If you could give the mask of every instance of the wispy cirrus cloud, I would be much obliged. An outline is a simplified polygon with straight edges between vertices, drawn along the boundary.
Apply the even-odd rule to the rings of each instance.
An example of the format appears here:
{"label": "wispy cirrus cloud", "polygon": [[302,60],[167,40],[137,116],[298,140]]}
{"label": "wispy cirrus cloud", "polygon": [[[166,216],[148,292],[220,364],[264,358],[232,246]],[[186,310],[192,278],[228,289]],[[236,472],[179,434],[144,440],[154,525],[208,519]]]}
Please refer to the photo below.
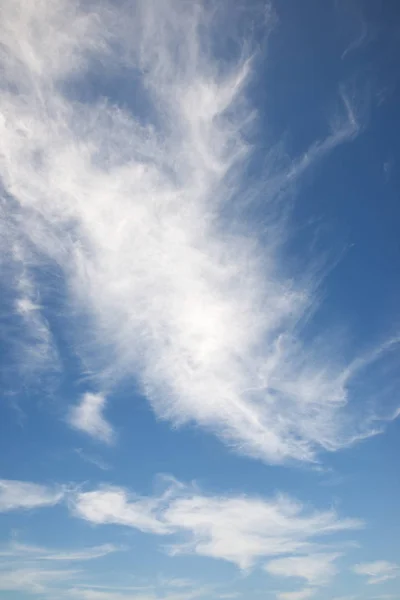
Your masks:
{"label": "wispy cirrus cloud", "polygon": [[203,597],[209,598],[211,587],[203,585],[191,586],[184,590],[175,589],[171,586],[165,585],[164,587],[151,585],[142,588],[133,586],[126,588],[114,585],[106,586],[83,584],[80,581],[91,578],[84,571],[67,569],[45,569],[37,564],[31,568],[17,568],[13,569],[0,567],[0,591],[9,592],[22,592],[26,594],[54,599],[55,598],[69,600],[190,600]]}
{"label": "wispy cirrus cloud", "polygon": [[127,591],[117,591],[111,587],[107,590],[103,590],[94,588],[85,588],[78,587],[69,589],[65,596],[72,599],[91,600],[191,600],[195,598],[207,597],[209,593],[210,589],[201,587],[179,591],[175,590],[157,591],[150,590],[141,592]]}
{"label": "wispy cirrus cloud", "polygon": [[[322,510],[312,509],[286,495],[279,495],[269,498],[240,495],[213,495],[202,492],[197,486],[184,484],[170,477],[164,477],[164,491],[150,496],[141,496],[121,487],[105,485],[91,491],[85,491],[76,487],[65,488],[45,486],[19,481],[0,480],[0,511],[17,510],[52,506],[65,500],[71,515],[97,525],[120,525],[167,539],[169,545],[162,544],[170,555],[190,554],[228,561],[243,569],[250,569],[261,564],[262,559],[272,558],[265,567],[269,574],[304,578],[311,586],[324,585],[335,573],[334,561],[340,555],[336,552],[328,552],[329,543],[322,543],[321,539],[359,529],[364,525],[359,519],[341,518],[334,509]],[[111,544],[73,549],[67,548],[53,549],[13,541],[0,548],[0,555],[8,561],[10,573],[22,569],[30,573],[31,565],[90,561],[124,549]],[[188,582],[180,580],[173,587],[178,588],[186,587]],[[47,573],[48,569],[39,567]]]}
{"label": "wispy cirrus cloud", "polygon": [[15,314],[22,320],[23,324],[24,332],[26,336],[23,342],[18,345],[17,350],[20,354],[25,372],[33,373],[39,370],[51,371],[59,369],[59,362],[57,349],[52,334],[50,327],[46,319],[42,313],[42,307],[38,301],[37,294],[33,283],[26,275],[22,275],[18,282],[17,288],[19,293],[15,301]]}
{"label": "wispy cirrus cloud", "polygon": [[[67,591],[67,597],[98,600],[107,599],[114,600],[182,600],[203,597],[210,597],[215,598],[230,597],[228,593],[221,592],[221,586],[207,584],[193,580],[165,576],[160,578],[153,578],[146,584],[143,580],[142,585],[98,585],[87,583],[77,585]],[[223,584],[222,589],[226,589]]]}
{"label": "wispy cirrus cloud", "polygon": [[107,590],[103,590],[95,588],[86,588],[74,587],[67,591],[66,597],[73,599],[88,600],[154,600],[159,597],[151,593],[143,592],[116,591],[115,589],[111,588]]}
{"label": "wispy cirrus cloud", "polygon": [[108,471],[112,467],[100,457],[95,455],[89,454],[81,448],[76,448],[75,453],[84,461],[95,466],[103,471]]}
{"label": "wispy cirrus cloud", "polygon": [[[213,598],[221,597],[219,587],[186,580],[184,585],[179,585],[179,581],[172,579],[161,582],[155,582],[154,579],[146,585],[138,585],[100,584],[90,583],[94,575],[82,569],[63,569],[45,568],[40,561],[32,561],[31,566],[15,567],[6,563],[0,567],[0,591],[23,592],[44,597],[71,600],[79,599],[84,600],[191,600],[197,598],[210,598],[210,593]],[[82,560],[87,560],[86,554]]]}
{"label": "wispy cirrus cloud", "polygon": [[31,386],[37,377],[41,378],[43,391],[43,375],[56,375],[60,369],[60,364],[57,346],[49,323],[46,318],[43,304],[41,300],[40,286],[32,273],[35,267],[35,260],[12,236],[13,227],[9,224],[11,230],[5,231],[7,225],[1,217],[2,211],[0,207],[0,221],[3,221],[3,228],[0,224],[0,278],[2,282],[2,306],[0,316],[0,340],[7,346],[8,364],[2,364],[3,376],[8,369],[7,386],[20,385],[21,380],[28,381]]}
{"label": "wispy cirrus cloud", "polygon": [[32,561],[63,561],[67,562],[74,561],[83,561],[92,560],[106,556],[110,554],[121,550],[121,548],[112,544],[104,544],[97,546],[85,547],[78,549],[53,549],[21,543],[17,541],[13,541],[7,545],[0,547],[0,556],[9,559]]}
{"label": "wispy cirrus cloud", "polygon": [[[70,507],[74,515],[96,524],[117,524],[135,528],[143,532],[166,536],[178,536],[178,541],[169,544],[169,551],[173,554],[195,554],[229,561],[244,569],[252,567],[263,557],[310,552],[318,548],[317,539],[337,533],[353,530],[362,527],[362,522],[356,519],[341,519],[334,510],[322,511],[309,511],[300,503],[286,496],[279,496],[269,499],[264,499],[245,496],[214,496],[204,494],[197,490],[175,481],[160,496],[139,497],[122,488],[107,486],[90,492],[80,492],[70,499]],[[334,573],[330,563],[334,560],[333,553],[307,558],[301,557],[305,568],[304,578],[317,582]],[[290,565],[290,559],[281,559],[288,560],[288,571],[295,575],[293,571],[296,560]],[[276,573],[280,566],[278,561],[270,567]],[[183,537],[185,541],[180,543],[179,537]]]}
{"label": "wispy cirrus cloud", "polygon": [[[314,304],[316,279],[313,267],[300,278],[289,269],[285,257],[286,226],[274,212],[279,197],[305,172],[340,143],[352,140],[359,127],[349,99],[343,94],[343,116],[335,120],[329,133],[284,169],[264,178],[261,194],[267,207],[262,240],[247,228],[244,206],[251,195],[245,173],[251,154],[249,131],[255,116],[245,92],[253,67],[251,56],[238,41],[234,58],[227,59],[214,36],[225,5],[209,14],[203,2],[139,0],[126,13],[119,4],[43,0],[34,10],[20,0],[5,0],[1,6],[2,82],[0,101],[0,173],[5,191],[3,217],[21,243],[46,265],[50,264],[65,288],[66,300],[58,309],[69,318],[68,334],[73,340],[85,366],[102,390],[122,378],[136,378],[157,415],[177,425],[192,423],[211,431],[237,451],[275,464],[291,460],[314,461],[319,450],[337,450],[378,431],[349,410],[359,372],[333,357],[331,342],[305,341],[301,327]],[[110,72],[115,76],[123,72],[136,82],[135,94],[118,105],[106,80]],[[99,417],[84,430],[106,441],[111,439],[111,428]],[[90,103],[85,96],[85,78],[97,68],[98,94]],[[84,421],[84,405],[75,413],[77,426]],[[229,18],[217,32],[229,30]],[[229,217],[231,207],[240,219]]]}
{"label": "wispy cirrus cloud", "polygon": [[292,556],[276,559],[269,562],[265,567],[266,571],[273,575],[284,577],[293,577],[305,579],[310,586],[326,585],[338,571],[334,563],[341,554],[335,553],[318,553],[308,555]]}
{"label": "wispy cirrus cloud", "polygon": [[358,564],[353,567],[353,570],[356,574],[367,577],[367,584],[377,584],[387,580],[400,577],[400,565],[387,561],[374,561],[376,562],[362,563]]}
{"label": "wispy cirrus cloud", "polygon": [[46,594],[54,590],[53,586],[56,586],[63,582],[65,582],[77,575],[77,571],[69,570],[41,569],[36,566],[31,568],[0,569],[0,591],[25,592],[35,594]]}
{"label": "wispy cirrus cloud", "polygon": [[48,486],[28,482],[13,480],[8,480],[2,479],[0,482],[0,512],[6,512],[16,510],[32,509],[36,508],[56,505],[62,500],[65,494],[65,488],[58,486]]}
{"label": "wispy cirrus cloud", "polygon": [[70,504],[73,514],[93,523],[98,524],[112,523],[132,527],[144,532],[163,535],[170,533],[172,529],[157,516],[158,511],[163,498],[141,497],[133,495],[130,502],[128,493],[124,489],[113,486],[104,486],[98,490],[79,493],[76,497],[72,498]]}
{"label": "wispy cirrus cloud", "polygon": [[312,588],[304,588],[303,590],[288,592],[280,592],[276,596],[278,600],[306,600],[315,596],[317,590]]}
{"label": "wispy cirrus cloud", "polygon": [[67,419],[70,426],[87,434],[92,437],[108,444],[112,443],[115,438],[115,434],[111,425],[108,423],[103,414],[106,404],[106,399],[103,394],[85,393],[80,401],[77,405],[70,408],[69,414]]}

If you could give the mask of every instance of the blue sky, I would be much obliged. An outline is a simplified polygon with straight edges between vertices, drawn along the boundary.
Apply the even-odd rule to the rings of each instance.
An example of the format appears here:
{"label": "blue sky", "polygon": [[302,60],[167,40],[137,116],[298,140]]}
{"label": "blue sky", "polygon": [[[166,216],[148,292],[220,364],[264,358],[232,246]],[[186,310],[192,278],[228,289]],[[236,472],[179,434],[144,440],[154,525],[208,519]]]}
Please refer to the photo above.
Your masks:
{"label": "blue sky", "polygon": [[400,26],[396,2],[294,0],[235,2],[168,0],[102,2],[4,0],[0,9],[1,69],[0,106],[0,277],[2,402],[0,408],[0,597],[12,600],[199,600],[400,599],[399,440],[400,243],[398,102]]}

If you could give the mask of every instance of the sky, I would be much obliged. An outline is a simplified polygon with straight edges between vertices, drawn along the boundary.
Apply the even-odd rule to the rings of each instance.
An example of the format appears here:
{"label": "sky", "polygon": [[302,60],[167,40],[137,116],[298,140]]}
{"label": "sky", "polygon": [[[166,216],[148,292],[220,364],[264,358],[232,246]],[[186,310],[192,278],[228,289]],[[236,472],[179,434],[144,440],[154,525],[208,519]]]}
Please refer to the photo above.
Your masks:
{"label": "sky", "polygon": [[0,406],[0,597],[9,600],[309,600],[400,600],[399,358],[400,354],[400,217],[399,190],[400,14],[396,0],[246,0],[2,0],[0,8],[0,367],[2,398]]}

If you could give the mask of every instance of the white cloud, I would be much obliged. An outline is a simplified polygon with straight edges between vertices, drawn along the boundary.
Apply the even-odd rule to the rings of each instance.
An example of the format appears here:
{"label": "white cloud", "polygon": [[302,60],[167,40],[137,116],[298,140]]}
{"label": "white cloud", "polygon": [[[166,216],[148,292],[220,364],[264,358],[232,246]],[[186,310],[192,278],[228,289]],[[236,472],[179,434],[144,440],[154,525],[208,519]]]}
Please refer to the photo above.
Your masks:
{"label": "white cloud", "polygon": [[92,437],[106,443],[111,443],[115,435],[113,429],[102,414],[106,404],[106,398],[101,394],[85,393],[82,398],[80,403],[70,409],[68,421],[71,426],[76,429],[86,433]]}
{"label": "white cloud", "polygon": [[103,471],[107,471],[111,468],[109,464],[104,461],[101,457],[93,455],[87,453],[81,448],[76,448],[75,453],[84,461],[95,466]]}
{"label": "white cloud", "polygon": [[24,559],[38,561],[85,561],[103,557],[120,550],[120,548],[112,544],[104,544],[97,546],[83,548],[74,550],[64,549],[52,549],[29,545],[14,541],[6,546],[0,547],[0,556],[18,560]]}
{"label": "white cloud", "polygon": [[190,579],[176,578],[166,578],[162,577],[160,582],[162,585],[168,588],[186,588],[195,587],[199,585],[194,581]]}
{"label": "white cloud", "polygon": [[[10,318],[0,320],[0,336],[8,347],[9,368],[14,374],[6,384],[12,386],[28,379],[30,386],[34,384],[39,373],[41,377],[41,389],[43,393],[43,374],[49,374],[53,375],[59,371],[60,365],[57,347],[41,301],[39,286],[31,272],[36,264],[28,252],[23,250],[22,245],[13,240],[10,231],[4,232],[0,222],[0,277],[4,284],[2,296],[4,304],[3,309]],[[26,263],[30,263],[30,270]]]}
{"label": "white cloud", "polygon": [[112,588],[104,590],[93,588],[82,589],[77,587],[70,590],[66,593],[68,598],[77,598],[83,600],[189,600],[205,596],[208,590],[202,588],[187,590],[183,592],[147,592],[122,592],[116,591]]}
{"label": "white cloud", "polygon": [[197,495],[187,498],[179,499],[170,506],[166,512],[166,519],[176,527],[191,534],[192,540],[187,544],[174,546],[177,552],[195,552],[202,555],[229,560],[244,568],[250,566],[258,557],[278,555],[306,550],[313,546],[309,541],[319,536],[359,527],[360,521],[338,518],[334,511],[308,513],[302,505],[285,496],[280,496],[269,501],[243,497],[233,497],[211,498]]}
{"label": "white cloud", "polygon": [[282,592],[277,594],[277,600],[305,600],[312,597],[316,594],[316,590],[312,588],[306,588],[300,591],[286,592]]}
{"label": "white cloud", "polygon": [[[0,100],[0,173],[7,198],[4,219],[34,255],[63,275],[67,301],[59,310],[70,318],[69,336],[73,336],[87,371],[108,387],[122,377],[137,378],[157,415],[176,424],[193,422],[214,433],[238,451],[276,464],[288,460],[313,461],[318,450],[336,450],[372,433],[357,415],[351,419],[346,408],[352,398],[354,370],[334,359],[330,339],[318,345],[302,341],[301,326],[315,302],[313,270],[299,278],[288,269],[283,257],[287,233],[276,217],[263,223],[263,241],[246,229],[242,208],[253,193],[240,166],[246,166],[251,150],[243,136],[254,116],[243,89],[253,66],[238,42],[237,62],[210,56],[209,36],[229,30],[229,21],[216,10],[214,26],[200,1],[136,1],[127,13],[121,11],[127,4],[99,2],[95,5],[66,0],[42,0],[34,9],[21,0],[4,0],[1,7],[2,81]],[[337,145],[353,138],[359,128],[348,99],[344,96],[344,117],[336,122],[327,138],[315,144],[283,172],[275,173],[259,187],[270,215],[278,194]],[[147,109],[145,116],[133,107],[131,96],[121,108],[99,96],[90,104],[79,99],[79,91],[95,64],[100,82],[109,68],[117,78],[122,70],[138,83],[134,94]],[[91,432],[108,441],[112,431],[100,420]],[[234,204],[242,225],[226,217]]]}
{"label": "white cloud", "polygon": [[8,570],[0,569],[0,590],[7,591],[20,591],[37,594],[42,594],[48,592],[52,585],[65,581],[76,575],[76,571],[64,570],[49,570],[41,569],[36,566],[31,568],[20,568]]}
{"label": "white cloud", "polygon": [[18,296],[15,302],[15,312],[24,322],[26,337],[23,344],[19,344],[18,348],[25,370],[29,372],[33,372],[39,369],[57,369],[59,365],[58,353],[56,347],[48,322],[42,314],[42,308],[38,301],[33,282],[28,279],[27,275],[21,275],[18,284]]}
{"label": "white cloud", "polygon": [[151,593],[141,593],[119,592],[112,589],[106,591],[93,588],[84,589],[80,588],[71,588],[67,593],[67,598],[76,598],[82,600],[157,600],[158,597]]}
{"label": "white cloud", "polygon": [[130,500],[127,493],[122,488],[106,486],[101,489],[91,492],[83,492],[78,495],[73,503],[73,510],[76,515],[94,523],[100,524],[113,523],[135,528],[145,532],[163,534],[169,533],[170,529],[158,519],[156,513],[159,503],[158,499],[146,498],[134,498]]}
{"label": "white cloud", "polygon": [[172,530],[160,520],[157,514],[159,507],[164,498],[146,498],[129,495],[124,489],[113,486],[105,486],[95,491],[78,493],[75,498],[71,499],[71,507],[74,514],[93,523],[100,524],[113,523],[133,527],[141,531],[157,534],[167,534]]}
{"label": "white cloud", "polygon": [[159,581],[153,577],[152,581],[147,585],[136,586],[110,585],[99,585],[81,584],[69,589],[66,593],[66,598],[78,598],[84,600],[189,600],[205,596],[209,598],[211,593],[214,598],[215,587],[194,581],[179,579],[162,579]]}
{"label": "white cloud", "polygon": [[376,584],[391,579],[400,577],[400,565],[386,561],[374,561],[376,562],[361,563],[354,566],[353,569],[356,574],[366,576],[368,584]]}
{"label": "white cloud", "polygon": [[65,492],[62,488],[42,485],[14,480],[3,480],[0,480],[0,512],[4,512],[16,510],[37,508],[47,506],[52,506],[60,502],[63,497]]}
{"label": "white cloud", "polygon": [[[179,590],[179,586],[169,585],[158,585],[153,582],[147,586],[100,585],[85,583],[90,577],[84,570],[58,569],[45,568],[35,559],[26,566],[18,567],[5,563],[0,566],[0,591],[16,591],[39,595],[51,599],[108,600],[190,600],[202,597],[208,597],[213,587],[193,582]],[[87,560],[88,556],[86,554],[82,560]]]}
{"label": "white cloud", "polygon": [[[71,501],[71,509],[75,515],[97,524],[113,523],[132,527],[141,531],[161,535],[177,535],[184,538],[184,542],[178,541],[169,546],[171,553],[195,554],[229,561],[244,569],[252,566],[262,557],[311,551],[318,546],[314,540],[322,536],[359,528],[363,523],[354,519],[340,519],[334,511],[307,511],[303,505],[286,496],[278,496],[268,500],[244,496],[209,496],[175,481],[162,495],[144,498],[129,494],[124,488],[106,487],[95,491],[78,493]],[[316,579],[329,571],[328,560],[327,556],[324,569],[321,558],[318,572],[318,564],[308,566],[308,579]]]}
{"label": "white cloud", "polygon": [[273,575],[287,577],[295,577],[305,579],[309,585],[314,586],[323,585],[327,584],[330,580],[337,572],[334,562],[340,555],[336,553],[319,553],[302,556],[293,556],[276,559],[269,562],[265,567],[267,572]]}

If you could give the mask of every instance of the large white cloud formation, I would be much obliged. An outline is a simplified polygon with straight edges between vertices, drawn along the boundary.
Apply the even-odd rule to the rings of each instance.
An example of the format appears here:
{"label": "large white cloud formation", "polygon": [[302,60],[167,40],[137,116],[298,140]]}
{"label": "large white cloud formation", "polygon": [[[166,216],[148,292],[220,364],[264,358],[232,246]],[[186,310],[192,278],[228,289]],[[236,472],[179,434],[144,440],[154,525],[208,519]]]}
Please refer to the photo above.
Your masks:
{"label": "large white cloud formation", "polygon": [[363,526],[362,520],[342,518],[333,510],[310,510],[301,503],[288,496],[282,495],[266,499],[248,496],[220,495],[206,494],[200,490],[172,479],[163,494],[145,497],[136,495],[123,488],[108,485],[91,491],[79,491],[70,498],[69,503],[72,514],[94,524],[101,525],[111,524],[131,527],[142,532],[163,536],[180,536],[184,541],[174,541],[169,547],[171,554],[194,554],[229,561],[244,569],[252,567],[264,557],[286,556],[270,561],[265,568],[271,574],[302,577],[314,585],[320,585],[336,573],[332,563],[340,554],[317,551],[324,547],[320,538],[357,529]]}
{"label": "large white cloud formation", "polygon": [[[372,432],[364,426],[355,427],[348,418],[349,384],[366,361],[343,366],[329,356],[329,339],[317,349],[301,340],[299,325],[314,302],[312,276],[292,277],[282,262],[284,229],[275,218],[265,219],[262,244],[247,227],[228,215],[240,212],[252,192],[247,190],[244,172],[251,150],[244,137],[254,116],[245,98],[245,86],[253,68],[250,55],[230,40],[236,58],[227,60],[220,32],[229,30],[229,19],[215,38],[211,16],[219,20],[219,10],[207,13],[202,2],[140,0],[130,5],[53,0],[28,4],[20,0],[3,0],[0,11],[2,80],[0,102],[0,172],[3,189],[2,222],[13,250],[5,256],[13,264],[23,256],[24,269],[42,269],[47,284],[66,293],[63,311],[87,372],[96,377],[96,385],[108,391],[120,377],[135,377],[158,416],[177,424],[192,422],[213,432],[239,451],[276,464],[291,459],[312,462],[318,449],[336,450]],[[335,146],[355,136],[358,125],[348,100],[344,97],[344,113],[328,136],[262,186],[268,216],[276,204],[276,194]],[[136,85],[117,102],[110,77],[122,75]],[[49,325],[29,306],[30,320],[53,345],[42,324]]]}

